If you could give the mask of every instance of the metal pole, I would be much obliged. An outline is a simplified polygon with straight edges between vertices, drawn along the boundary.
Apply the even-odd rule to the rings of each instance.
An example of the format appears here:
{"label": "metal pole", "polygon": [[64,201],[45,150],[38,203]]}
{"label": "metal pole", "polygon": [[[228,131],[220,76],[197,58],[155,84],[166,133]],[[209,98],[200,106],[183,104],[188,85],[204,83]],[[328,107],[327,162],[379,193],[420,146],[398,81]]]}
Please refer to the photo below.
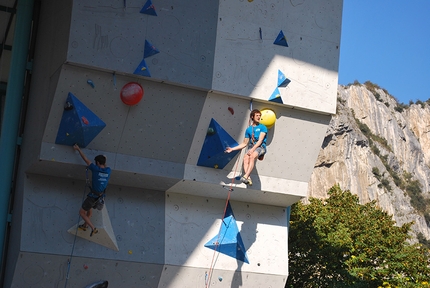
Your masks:
{"label": "metal pole", "polygon": [[8,215],[9,202],[12,184],[16,149],[17,148],[20,114],[23,95],[28,53],[31,31],[34,0],[18,0],[12,55],[6,94],[6,98],[2,122],[0,142],[0,233],[0,259],[3,259]]}

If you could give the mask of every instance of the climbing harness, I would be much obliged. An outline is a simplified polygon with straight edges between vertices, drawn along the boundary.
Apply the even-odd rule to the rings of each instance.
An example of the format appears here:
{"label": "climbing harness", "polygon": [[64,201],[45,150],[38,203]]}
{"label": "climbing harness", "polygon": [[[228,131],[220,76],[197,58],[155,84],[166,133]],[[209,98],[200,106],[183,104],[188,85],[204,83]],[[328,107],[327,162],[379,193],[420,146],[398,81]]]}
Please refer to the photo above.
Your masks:
{"label": "climbing harness", "polygon": [[[258,158],[257,159],[261,161],[264,160],[264,157],[267,152],[267,148],[263,146],[263,142],[259,147],[261,147],[265,151],[262,155],[258,156]],[[256,144],[256,140],[254,136],[254,126],[252,126],[252,131],[251,140],[250,138],[252,146],[254,146]]]}
{"label": "climbing harness", "polygon": [[104,198],[105,200],[105,195],[106,189],[102,192],[98,192],[93,190],[91,186],[87,182],[87,187],[89,188],[90,192],[87,196],[88,196],[94,199],[93,204],[92,202],[91,207],[98,210],[102,210],[103,208],[105,203]]}

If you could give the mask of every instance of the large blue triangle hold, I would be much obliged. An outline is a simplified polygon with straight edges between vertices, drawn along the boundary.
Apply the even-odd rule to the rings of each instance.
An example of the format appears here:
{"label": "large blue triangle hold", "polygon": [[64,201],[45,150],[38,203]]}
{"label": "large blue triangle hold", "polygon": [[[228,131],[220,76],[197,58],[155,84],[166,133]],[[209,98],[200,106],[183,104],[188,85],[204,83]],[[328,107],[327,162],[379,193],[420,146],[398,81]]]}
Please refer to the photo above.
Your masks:
{"label": "large blue triangle hold", "polygon": [[230,206],[230,203],[228,203],[228,208],[231,212],[229,216],[227,212],[221,224],[221,228],[219,234],[214,237],[203,246],[214,250],[241,261],[249,264],[248,258],[246,253],[246,249],[238,229],[237,223],[234,217],[233,212]]}
{"label": "large blue triangle hold", "polygon": [[277,86],[272,94],[269,99],[269,101],[274,102],[280,103],[283,104],[283,103],[280,92]]}
{"label": "large blue triangle hold", "polygon": [[152,56],[160,52],[159,51],[154,45],[152,45],[149,41],[145,40],[144,57],[145,58]]}
{"label": "large blue triangle hold", "polygon": [[157,16],[154,5],[153,5],[151,0],[147,0],[147,1],[143,7],[140,11],[140,13],[150,15]]}
{"label": "large blue triangle hold", "polygon": [[281,30],[278,35],[273,44],[283,46],[288,47],[288,45],[286,37],[284,35],[283,31]]}
{"label": "large blue triangle hold", "polygon": [[285,77],[284,73],[279,70],[278,71],[278,87],[285,87],[292,81],[290,80],[289,79]]}
{"label": "large blue triangle hold", "polygon": [[142,59],[142,60],[138,66],[135,70],[133,74],[149,77],[151,77],[149,70],[146,63],[145,59]]}
{"label": "large blue triangle hold", "polygon": [[106,124],[71,93],[69,92],[58,131],[55,143],[70,146],[77,144],[82,147],[86,147],[104,128]]}
{"label": "large blue triangle hold", "polygon": [[211,119],[198,161],[197,164],[199,166],[209,167],[217,169],[223,169],[240,151],[234,151],[230,153],[225,153],[225,149],[228,147],[234,147],[239,145],[214,119]]}

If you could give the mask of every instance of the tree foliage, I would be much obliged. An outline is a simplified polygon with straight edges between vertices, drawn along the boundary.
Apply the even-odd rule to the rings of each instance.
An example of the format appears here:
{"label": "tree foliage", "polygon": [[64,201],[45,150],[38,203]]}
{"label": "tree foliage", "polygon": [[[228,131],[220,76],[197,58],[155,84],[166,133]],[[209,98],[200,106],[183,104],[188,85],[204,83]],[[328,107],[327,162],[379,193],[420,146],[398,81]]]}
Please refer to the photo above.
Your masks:
{"label": "tree foliage", "polygon": [[285,287],[430,287],[429,251],[418,244],[413,245],[408,242],[411,223],[404,224],[400,227],[396,226],[391,216],[377,207],[375,202],[371,202],[364,205],[359,204],[359,199],[349,191],[342,191],[337,184],[329,190],[329,198],[325,200],[313,198],[309,199],[310,203],[306,206],[300,202],[293,205],[290,218],[289,245],[289,276]]}

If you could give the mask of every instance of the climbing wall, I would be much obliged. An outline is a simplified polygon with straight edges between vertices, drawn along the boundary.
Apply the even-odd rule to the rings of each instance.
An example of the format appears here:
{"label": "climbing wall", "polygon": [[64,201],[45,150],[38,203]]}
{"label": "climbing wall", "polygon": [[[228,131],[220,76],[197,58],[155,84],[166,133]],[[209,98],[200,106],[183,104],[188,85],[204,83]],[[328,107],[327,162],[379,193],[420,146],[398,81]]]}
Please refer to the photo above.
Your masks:
{"label": "climbing wall", "polygon": [[[326,1],[315,3],[303,0],[281,1],[242,1],[220,1],[214,64],[214,75],[212,89],[228,93],[266,100],[271,98],[274,91],[279,92],[283,103],[289,106],[315,110],[328,113],[335,113],[336,100],[337,78],[342,1]],[[278,88],[278,82],[279,70],[290,82],[287,86]]]}
{"label": "climbing wall", "polygon": [[[114,1],[93,0],[89,1],[73,1],[73,16],[70,29],[70,40],[67,55],[68,60],[79,65],[89,65],[123,73],[136,74],[170,82],[179,83],[196,87],[207,90],[211,89],[217,30],[218,12],[219,1],[189,1],[182,3],[170,0],[152,1],[153,9],[157,14],[140,13],[147,1]],[[160,53],[145,57],[145,45],[148,41]]]}
{"label": "climbing wall", "polygon": [[[201,1],[146,0],[136,1],[69,0],[61,4],[54,1],[45,3],[41,13],[28,110],[17,183],[6,276],[6,287],[41,287],[50,286],[84,287],[98,281],[108,281],[111,287],[284,287],[288,273],[288,207],[306,196],[308,182],[329,122],[335,110],[342,0],[320,2],[271,0]],[[89,159],[104,153],[112,170],[104,211],[94,211],[93,218],[101,232],[91,237],[88,232],[75,229],[81,221],[78,212],[85,193],[85,164],[72,146],[78,142]],[[263,161],[258,161],[252,174],[253,186],[247,186],[239,181],[243,152],[224,153],[225,148],[242,142],[252,108],[270,112],[270,116],[267,143],[268,151]]]}

